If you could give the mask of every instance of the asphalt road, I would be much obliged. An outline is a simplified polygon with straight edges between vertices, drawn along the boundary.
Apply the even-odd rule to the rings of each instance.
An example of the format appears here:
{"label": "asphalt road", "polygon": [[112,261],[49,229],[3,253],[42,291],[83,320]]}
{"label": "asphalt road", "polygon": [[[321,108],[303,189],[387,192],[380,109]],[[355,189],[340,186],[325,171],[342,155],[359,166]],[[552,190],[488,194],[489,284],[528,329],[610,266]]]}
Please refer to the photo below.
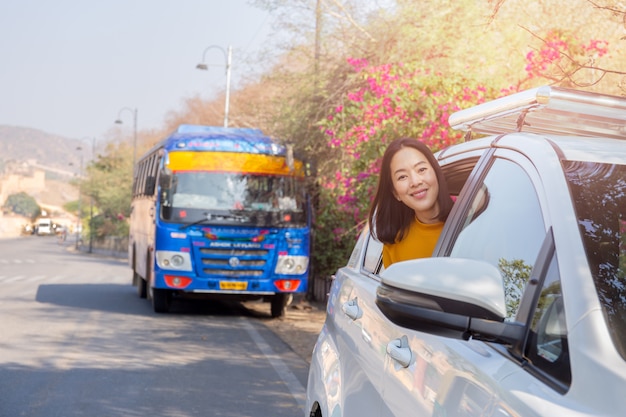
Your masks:
{"label": "asphalt road", "polygon": [[[0,315],[0,416],[64,417],[81,416],[258,416],[302,416],[308,365],[307,359],[271,330],[277,321],[268,326],[269,320],[262,312],[237,304],[190,302],[175,305],[172,314],[155,314],[148,302],[137,297],[126,262],[68,251],[68,246],[58,245],[55,238],[30,236],[0,241]],[[303,352],[312,349],[315,332],[313,328]],[[315,316],[318,322],[323,315],[318,312]]]}

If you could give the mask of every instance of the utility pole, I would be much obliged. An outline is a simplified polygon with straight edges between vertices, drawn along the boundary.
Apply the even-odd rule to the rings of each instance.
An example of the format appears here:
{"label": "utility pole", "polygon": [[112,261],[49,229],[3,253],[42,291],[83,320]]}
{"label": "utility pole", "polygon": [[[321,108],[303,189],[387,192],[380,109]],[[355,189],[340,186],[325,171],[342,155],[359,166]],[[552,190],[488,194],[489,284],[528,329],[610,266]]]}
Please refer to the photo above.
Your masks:
{"label": "utility pole", "polygon": [[321,35],[322,16],[321,9],[321,0],[317,0],[316,4],[315,19],[315,39],[314,62],[314,86],[317,93],[319,81],[319,66]]}

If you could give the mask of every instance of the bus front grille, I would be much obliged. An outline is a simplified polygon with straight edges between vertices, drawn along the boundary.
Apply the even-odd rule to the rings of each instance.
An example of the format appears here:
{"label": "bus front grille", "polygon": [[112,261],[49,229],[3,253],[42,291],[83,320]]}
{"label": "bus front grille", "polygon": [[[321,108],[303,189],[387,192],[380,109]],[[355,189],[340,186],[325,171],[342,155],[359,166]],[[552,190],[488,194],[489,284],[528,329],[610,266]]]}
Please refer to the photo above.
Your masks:
{"label": "bus front grille", "polygon": [[235,249],[207,248],[200,248],[199,250],[201,254],[205,255],[226,256],[258,256],[264,258],[267,254],[269,250],[259,249]]}
{"label": "bus front grille", "polygon": [[238,277],[242,278],[249,277],[263,277],[263,270],[238,270],[210,269],[206,268],[202,271],[207,275],[216,275],[230,277]]}
{"label": "bus front grille", "polygon": [[199,248],[200,256],[201,268],[203,275],[211,277],[235,277],[244,278],[263,277],[267,265],[267,258],[269,251],[264,249],[226,248]]}

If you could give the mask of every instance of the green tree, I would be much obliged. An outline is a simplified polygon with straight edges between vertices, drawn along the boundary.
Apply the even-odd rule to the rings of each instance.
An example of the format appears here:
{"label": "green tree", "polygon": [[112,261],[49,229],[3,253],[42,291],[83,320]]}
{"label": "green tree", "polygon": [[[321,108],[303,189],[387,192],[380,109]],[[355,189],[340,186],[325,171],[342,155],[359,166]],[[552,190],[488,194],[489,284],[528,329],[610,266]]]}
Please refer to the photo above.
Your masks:
{"label": "green tree", "polygon": [[509,261],[503,258],[498,261],[498,266],[502,273],[504,281],[505,296],[507,312],[507,317],[512,317],[516,314],[525,287],[530,278],[532,270],[532,266],[527,264],[521,259],[517,259]]}
{"label": "green tree", "polygon": [[11,210],[13,213],[17,214],[22,215],[31,219],[34,220],[41,215],[41,208],[33,197],[24,192],[9,195],[3,207],[3,208]]}
{"label": "green tree", "polygon": [[94,218],[93,227],[94,237],[101,238],[108,236],[126,236],[128,232],[128,218],[130,214],[130,210],[132,179],[132,150],[126,142],[113,142],[106,147],[105,152],[97,157],[86,169],[86,177],[81,183],[82,195],[84,199],[81,203],[81,208],[86,208],[93,202],[98,218]]}

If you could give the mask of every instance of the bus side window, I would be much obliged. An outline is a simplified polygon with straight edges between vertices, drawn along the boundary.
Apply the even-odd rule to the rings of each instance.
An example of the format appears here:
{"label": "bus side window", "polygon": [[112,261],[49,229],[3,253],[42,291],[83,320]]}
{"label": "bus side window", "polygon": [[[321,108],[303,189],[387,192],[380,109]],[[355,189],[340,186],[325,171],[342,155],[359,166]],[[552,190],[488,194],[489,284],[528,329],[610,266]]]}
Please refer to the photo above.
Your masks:
{"label": "bus side window", "polygon": [[150,159],[149,169],[148,169],[145,188],[145,194],[149,196],[153,196],[155,192],[157,171],[159,160],[158,155],[154,154]]}
{"label": "bus side window", "polygon": [[139,163],[137,167],[137,171],[135,174],[137,178],[137,188],[136,192],[138,196],[143,196],[144,194],[144,186],[145,172],[146,160],[144,160]]}
{"label": "bus side window", "polygon": [[[133,197],[137,197],[139,193],[139,178],[137,174],[135,172],[133,178],[132,191]],[[139,168],[139,164],[134,168],[138,170]]]}
{"label": "bus side window", "polygon": [[139,192],[142,196],[146,195],[146,181],[148,174],[148,165],[150,161],[150,159],[145,159],[141,165],[141,168],[139,172],[139,176],[141,179],[140,187]]}

